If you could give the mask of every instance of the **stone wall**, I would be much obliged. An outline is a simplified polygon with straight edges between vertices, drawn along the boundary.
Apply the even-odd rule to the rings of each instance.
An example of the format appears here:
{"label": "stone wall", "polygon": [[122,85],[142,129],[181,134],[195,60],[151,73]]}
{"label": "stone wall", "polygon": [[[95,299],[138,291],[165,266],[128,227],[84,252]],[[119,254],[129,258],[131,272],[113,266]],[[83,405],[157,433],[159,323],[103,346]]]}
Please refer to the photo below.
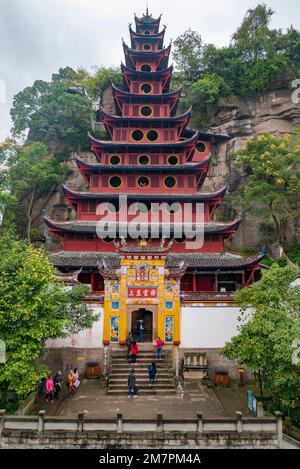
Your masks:
{"label": "stone wall", "polygon": [[178,449],[197,448],[259,448],[274,449],[282,447],[282,421],[279,415],[275,418],[243,418],[240,412],[236,412],[236,418],[204,418],[199,414],[193,419],[165,419],[159,414],[156,419],[151,420],[125,419],[119,413],[115,419],[102,419],[86,417],[84,413],[79,414],[77,418],[51,417],[45,417],[45,411],[40,411],[38,416],[5,416],[4,412],[0,410],[0,448],[103,448],[126,448],[131,449],[144,448],[174,448]]}

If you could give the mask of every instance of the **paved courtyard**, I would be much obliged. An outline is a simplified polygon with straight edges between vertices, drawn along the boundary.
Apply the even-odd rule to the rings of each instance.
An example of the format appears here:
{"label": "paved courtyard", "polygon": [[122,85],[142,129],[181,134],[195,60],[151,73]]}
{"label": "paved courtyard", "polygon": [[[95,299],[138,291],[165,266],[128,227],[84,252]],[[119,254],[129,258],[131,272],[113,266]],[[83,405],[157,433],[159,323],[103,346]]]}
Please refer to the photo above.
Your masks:
{"label": "paved courtyard", "polygon": [[42,409],[46,409],[46,415],[75,416],[80,412],[86,411],[87,415],[104,418],[115,417],[117,413],[122,413],[125,418],[136,418],[141,419],[152,418],[159,413],[168,418],[186,418],[193,417],[198,413],[202,413],[204,417],[234,416],[236,411],[241,411],[245,416],[250,415],[247,408],[246,390],[252,387],[211,388],[198,383],[185,383],[179,387],[175,395],[141,395],[136,399],[128,399],[127,395],[112,396],[106,394],[103,382],[96,380],[83,380],[76,394],[69,399],[63,394],[60,401],[54,404],[39,402],[34,411],[35,413]]}

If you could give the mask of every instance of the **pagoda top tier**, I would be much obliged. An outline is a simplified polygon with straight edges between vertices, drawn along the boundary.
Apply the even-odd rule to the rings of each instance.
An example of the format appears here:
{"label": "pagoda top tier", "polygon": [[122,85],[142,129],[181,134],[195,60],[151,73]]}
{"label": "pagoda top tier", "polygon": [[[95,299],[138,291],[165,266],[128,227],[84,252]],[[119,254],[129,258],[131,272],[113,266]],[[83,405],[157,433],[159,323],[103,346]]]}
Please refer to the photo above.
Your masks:
{"label": "pagoda top tier", "polygon": [[142,17],[138,18],[135,13],[135,19],[136,29],[137,33],[141,33],[146,35],[157,34],[159,30],[161,17],[163,15],[160,15],[157,19],[153,18],[151,14],[150,15],[147,7],[146,13]]}

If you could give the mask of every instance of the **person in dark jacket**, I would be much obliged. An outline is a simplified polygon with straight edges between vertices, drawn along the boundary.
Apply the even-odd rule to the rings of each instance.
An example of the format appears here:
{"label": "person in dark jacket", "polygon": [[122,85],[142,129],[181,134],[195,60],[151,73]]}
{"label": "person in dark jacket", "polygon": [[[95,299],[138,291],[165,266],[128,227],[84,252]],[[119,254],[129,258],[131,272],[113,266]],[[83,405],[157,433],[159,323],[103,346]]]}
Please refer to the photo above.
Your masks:
{"label": "person in dark jacket", "polygon": [[128,336],[127,337],[127,357],[129,358],[131,354],[131,346],[134,340],[133,341],[133,336],[132,332],[129,332]]}
{"label": "person in dark jacket", "polygon": [[55,375],[53,379],[54,387],[54,398],[57,400],[59,400],[59,394],[61,390],[62,382],[62,375],[61,371],[58,371]]}
{"label": "person in dark jacket", "polygon": [[149,380],[149,386],[152,387],[152,386],[155,382],[156,373],[157,373],[156,363],[154,361],[152,364],[148,366]]}
{"label": "person in dark jacket", "polygon": [[133,398],[137,397],[137,393],[136,378],[134,369],[132,369],[129,374],[128,377],[128,398],[135,397]]}

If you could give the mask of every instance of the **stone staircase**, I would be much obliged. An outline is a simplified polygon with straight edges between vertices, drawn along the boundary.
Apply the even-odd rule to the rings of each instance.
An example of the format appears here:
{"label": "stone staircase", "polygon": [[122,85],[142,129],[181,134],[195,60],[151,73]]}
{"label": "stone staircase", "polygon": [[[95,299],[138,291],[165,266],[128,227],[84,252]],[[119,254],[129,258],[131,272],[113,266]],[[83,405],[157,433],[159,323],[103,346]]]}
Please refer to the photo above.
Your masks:
{"label": "stone staircase", "polygon": [[[139,395],[176,394],[174,379],[174,374],[172,368],[170,351],[163,351],[160,361],[154,358],[154,349],[152,345],[139,344],[139,352],[137,362],[134,366]],[[110,370],[108,380],[107,394],[112,395],[128,394],[128,389],[127,382],[129,373],[132,368],[132,364],[127,358],[127,348],[120,349],[112,349],[111,353]],[[156,382],[152,387],[149,386],[148,373],[148,366],[154,361],[157,367]]]}

